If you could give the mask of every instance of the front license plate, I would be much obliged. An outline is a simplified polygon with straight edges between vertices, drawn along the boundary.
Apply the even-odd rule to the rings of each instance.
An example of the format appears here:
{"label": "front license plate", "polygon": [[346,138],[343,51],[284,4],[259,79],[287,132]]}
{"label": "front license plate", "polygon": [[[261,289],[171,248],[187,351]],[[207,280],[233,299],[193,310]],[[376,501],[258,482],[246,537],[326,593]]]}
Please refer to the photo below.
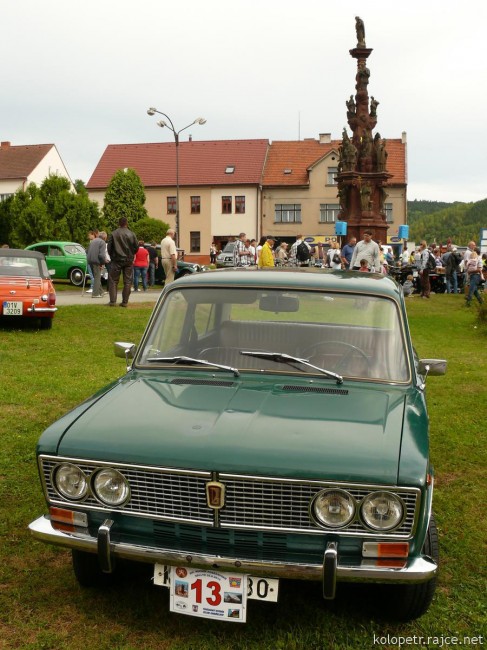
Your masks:
{"label": "front license plate", "polygon": [[22,301],[3,301],[3,316],[22,316],[23,312],[23,305]]}
{"label": "front license plate", "polygon": [[246,622],[246,601],[250,599],[277,602],[278,596],[279,580],[210,570],[196,569],[185,567],[172,567],[156,564],[154,568],[154,584],[170,588],[170,611],[193,616],[223,620],[231,622]]}

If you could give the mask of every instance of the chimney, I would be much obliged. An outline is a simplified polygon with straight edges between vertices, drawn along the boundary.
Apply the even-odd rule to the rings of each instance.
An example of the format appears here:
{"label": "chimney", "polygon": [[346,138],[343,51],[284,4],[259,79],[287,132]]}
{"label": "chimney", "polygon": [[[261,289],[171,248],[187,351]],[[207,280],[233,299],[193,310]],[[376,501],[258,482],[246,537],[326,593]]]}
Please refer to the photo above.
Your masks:
{"label": "chimney", "polygon": [[188,141],[191,142],[192,142],[192,134],[189,134],[189,136]]}
{"label": "chimney", "polygon": [[0,148],[3,149],[9,149],[11,145],[11,142],[9,141],[2,141],[0,144]]}
{"label": "chimney", "polygon": [[402,134],[402,144],[407,144],[407,135],[406,131],[403,131]]}
{"label": "chimney", "polygon": [[320,144],[330,143],[331,141],[331,133],[320,133],[319,136],[319,140]]}

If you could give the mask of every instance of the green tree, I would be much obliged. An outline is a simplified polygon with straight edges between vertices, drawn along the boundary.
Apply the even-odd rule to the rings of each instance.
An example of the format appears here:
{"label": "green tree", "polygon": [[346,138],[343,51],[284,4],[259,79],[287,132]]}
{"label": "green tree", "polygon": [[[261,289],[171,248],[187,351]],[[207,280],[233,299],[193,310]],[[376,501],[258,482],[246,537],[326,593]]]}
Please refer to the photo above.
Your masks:
{"label": "green tree", "polygon": [[150,217],[146,217],[139,220],[135,225],[133,229],[139,240],[142,240],[146,242],[152,242],[159,243],[166,235],[167,231],[170,227],[170,225],[166,223]]}
{"label": "green tree", "polygon": [[11,196],[6,199],[0,202],[0,245],[6,244],[10,245],[11,241],[11,236],[12,222],[10,210],[12,201],[13,201],[13,196]]}
{"label": "green tree", "polygon": [[101,216],[97,203],[90,200],[84,187],[79,187],[79,192],[73,192],[69,181],[65,178],[54,175],[46,178],[39,188],[31,182],[25,191],[19,190],[15,195],[9,205],[9,215],[11,226],[10,237],[12,244],[21,247],[43,240],[66,240],[84,243],[87,238],[88,230],[101,227]]}
{"label": "green tree", "polygon": [[120,217],[127,217],[130,227],[134,227],[139,220],[148,217],[146,208],[144,207],[145,199],[145,190],[140,178],[134,169],[126,169],[124,170],[118,170],[112,178],[107,188],[105,195],[103,211],[104,221],[108,229],[111,230],[117,229]]}

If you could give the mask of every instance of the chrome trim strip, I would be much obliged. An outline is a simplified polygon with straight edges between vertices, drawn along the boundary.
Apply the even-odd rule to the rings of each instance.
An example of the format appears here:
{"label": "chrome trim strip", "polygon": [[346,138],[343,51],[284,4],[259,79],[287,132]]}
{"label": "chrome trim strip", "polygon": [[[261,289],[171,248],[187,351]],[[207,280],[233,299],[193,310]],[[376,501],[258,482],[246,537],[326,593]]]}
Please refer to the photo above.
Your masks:
{"label": "chrome trim strip", "polygon": [[27,308],[27,312],[32,313],[52,313],[56,312],[58,308],[56,307],[51,308],[45,307],[36,308],[33,304],[31,308]]}
{"label": "chrome trim strip", "polygon": [[[137,545],[125,542],[112,542],[110,546],[112,556],[119,558],[147,563],[157,563],[219,569],[258,576],[323,581],[323,564],[286,563],[263,560],[238,559],[216,555],[190,554],[170,549]],[[368,560],[354,559],[346,557],[337,559],[336,581],[369,582],[420,583],[429,581],[435,577],[438,568],[436,563],[429,557],[409,557],[401,567],[381,566],[376,562]],[[87,552],[98,553],[97,538],[91,535],[86,529],[76,528],[71,532],[54,529],[49,517],[45,514],[29,524],[29,529],[34,538],[40,541],[60,546]]]}

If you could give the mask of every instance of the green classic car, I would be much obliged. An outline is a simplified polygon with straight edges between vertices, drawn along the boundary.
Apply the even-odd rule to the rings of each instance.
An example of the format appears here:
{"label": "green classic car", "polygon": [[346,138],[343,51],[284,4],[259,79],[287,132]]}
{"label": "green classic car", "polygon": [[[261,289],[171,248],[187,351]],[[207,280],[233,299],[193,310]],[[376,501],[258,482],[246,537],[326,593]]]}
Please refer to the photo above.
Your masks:
{"label": "green classic car", "polygon": [[411,342],[402,289],[393,279],[380,275],[306,268],[257,270],[241,268],[193,274],[165,286],[139,345],[115,343],[115,352],[126,359],[127,373],[50,426],[38,441],[37,459],[48,511],[29,525],[36,539],[72,549],[74,573],[82,586],[106,585],[126,559],[151,565],[154,584],[170,588],[170,611],[222,620],[245,622],[249,598],[277,601],[280,578],[321,581],[325,599],[333,599],[340,582],[380,583],[391,616],[406,620],[425,613],[434,594],[438,564],[438,539],[432,510],[433,472],[429,458],[428,418],[425,400],[425,375],[445,373],[446,361],[417,358]]}
{"label": "green classic car", "polygon": [[44,253],[48,268],[51,273],[53,280],[68,279],[74,286],[81,286],[83,283],[87,265],[86,252],[82,245],[76,242],[54,241],[47,241],[29,245],[26,249]]}

